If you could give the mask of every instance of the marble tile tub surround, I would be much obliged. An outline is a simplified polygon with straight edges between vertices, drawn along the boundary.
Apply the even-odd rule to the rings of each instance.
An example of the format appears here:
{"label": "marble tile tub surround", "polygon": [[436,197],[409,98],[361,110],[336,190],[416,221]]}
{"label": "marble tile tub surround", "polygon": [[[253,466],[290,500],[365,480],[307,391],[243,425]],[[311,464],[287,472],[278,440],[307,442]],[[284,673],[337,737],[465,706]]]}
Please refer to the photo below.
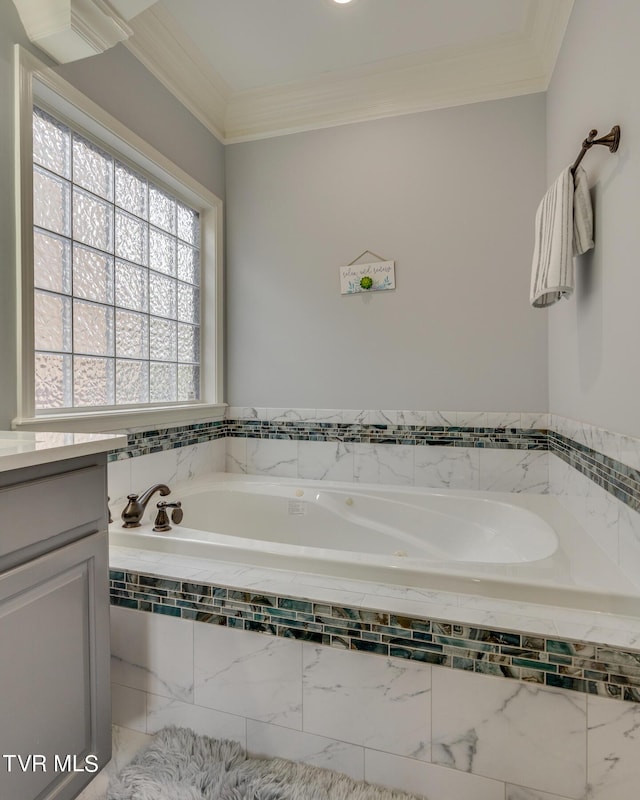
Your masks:
{"label": "marble tile tub surround", "polygon": [[[475,672],[636,702],[640,702],[640,653],[611,645],[601,645],[563,639],[556,634],[543,635],[469,625],[433,618],[339,605],[335,602],[316,602],[296,596],[280,596],[212,584],[195,583],[191,580],[165,579],[158,575],[111,570],[111,603],[116,606],[285,638],[298,639],[348,650],[437,664],[459,670]],[[446,617],[456,616],[455,607]]]}
{"label": "marble tile tub surround", "polygon": [[[375,582],[358,579],[299,572],[280,568],[242,564],[125,546],[111,546],[110,551],[110,569],[130,575],[146,575],[154,579],[163,578],[236,590],[346,608],[376,611],[407,618],[433,619],[459,625],[493,631],[518,632],[535,637],[582,642],[635,651],[640,650],[640,631],[637,615],[631,616],[506,599],[490,598],[485,596]],[[113,597],[124,597],[123,607],[141,608],[158,613],[167,613],[166,609],[134,605],[135,598],[113,591]],[[153,596],[149,602],[163,604]],[[161,592],[157,597],[169,597]],[[243,616],[237,613],[228,616]]]}
{"label": "marble tile tub surround", "polygon": [[[531,684],[522,672],[517,680],[484,675],[479,672],[471,672],[473,662],[498,663],[505,653],[494,653],[482,658],[470,657],[466,668],[459,661],[457,669],[412,659],[406,659],[419,668],[429,670],[431,675],[431,761],[424,761],[419,757],[409,756],[349,742],[320,733],[297,729],[198,705],[198,703],[166,696],[171,681],[163,677],[163,670],[150,669],[159,674],[158,683],[153,690],[128,685],[130,678],[120,678],[114,689],[114,702],[120,696],[118,707],[126,715],[135,717],[131,725],[124,721],[125,726],[152,731],[161,723],[188,724],[212,735],[225,735],[220,731],[229,730],[229,736],[241,740],[243,724],[247,743],[254,742],[253,752],[294,758],[333,767],[354,775],[419,793],[427,786],[430,800],[449,800],[453,796],[472,796],[489,800],[543,800],[585,797],[607,800],[626,800],[636,796],[636,780],[637,732],[640,728],[638,713],[639,703],[622,699],[626,696],[635,700],[628,683],[615,699],[587,693],[594,690],[589,672],[599,672],[588,668],[594,664],[591,651],[583,650],[584,659],[581,665],[564,651],[555,654],[558,659],[571,658],[571,663],[555,664],[563,667],[563,683],[555,686],[539,682]],[[583,612],[569,612],[559,609],[547,609],[546,617],[540,606],[525,608],[523,604],[460,596],[457,600],[457,611],[443,613],[443,606],[437,609],[439,599],[433,596],[427,604],[431,607],[429,612],[425,612],[425,603],[409,597],[412,591],[401,587],[369,587],[368,601],[364,602],[364,588],[358,580],[347,587],[343,581],[328,587],[326,579],[321,579],[324,586],[316,586],[311,595],[307,591],[284,589],[282,583],[299,581],[301,576],[257,579],[252,568],[237,567],[244,575],[222,580],[214,580],[212,585],[222,584],[221,588],[258,586],[263,593],[270,590],[281,598],[292,600],[313,597],[329,606],[357,609],[363,606],[373,609],[384,607],[412,619],[419,618],[432,621],[453,620],[467,628],[463,637],[460,630],[454,631],[462,641],[482,644],[483,631],[514,634],[542,638],[546,641],[562,642],[561,648],[568,644],[580,647],[600,642],[602,648],[624,653],[620,662],[621,672],[631,676],[637,668],[639,642],[637,620],[628,618],[613,619],[610,615],[595,615]],[[612,494],[609,485],[605,490],[601,482],[611,475],[605,469],[611,465],[593,455],[600,455],[617,462],[614,467],[640,468],[640,442],[556,417],[541,415],[538,431],[555,431],[571,442],[572,448],[579,457],[573,460],[551,453],[548,464],[547,489],[560,494],[563,500],[585,510],[592,518],[593,528],[602,529],[595,520],[599,517],[609,520],[609,546],[617,550],[620,557],[638,552],[640,536],[636,522],[637,512]],[[528,734],[520,716],[508,712],[517,706],[516,697],[545,698],[541,714],[543,718],[554,704],[546,702],[547,692],[570,697],[568,702],[586,708],[586,767],[576,766],[575,760],[562,767],[570,777],[563,776],[561,782],[541,780],[537,776],[547,772],[546,760],[538,761],[538,770],[530,768],[537,747],[542,747],[542,737],[538,736],[536,747],[524,746]],[[434,685],[440,685],[433,676],[443,670],[451,680],[482,680],[473,695],[482,694],[490,681],[501,685],[501,714],[509,728],[508,732],[500,734],[509,747],[513,744],[518,752],[509,752],[509,759],[516,775],[499,771],[505,759],[500,737],[485,718],[475,720],[473,728],[466,727],[469,721],[466,716],[455,727],[451,721],[439,728],[433,716]],[[202,565],[187,564],[188,559],[178,559],[179,563],[150,564],[149,558],[157,558],[157,554],[129,552],[126,557],[116,561],[115,566],[152,577],[167,576],[188,578],[191,583],[204,580]],[[265,636],[248,626],[246,630],[241,609],[228,609],[234,613],[227,618],[228,625],[209,625],[190,619],[168,617],[164,600],[159,600],[154,610],[152,600],[140,600],[129,597],[119,601],[126,605],[130,603],[149,603],[150,614],[123,608],[114,608],[114,613],[132,614],[150,619],[166,619],[172,624],[202,625],[208,629],[245,636]],[[234,455],[234,444],[250,437],[231,433],[217,425],[214,430],[219,444],[212,462],[219,463],[221,453],[226,454],[227,468]],[[197,448],[200,444],[182,444],[192,428],[186,425],[172,440],[173,430],[166,438],[162,433],[153,446],[162,450],[171,449],[177,450],[182,447]],[[366,658],[385,663],[397,661],[399,657],[354,650],[348,652],[348,657]],[[314,647],[324,650],[331,649],[315,642],[295,639],[295,634],[278,637],[305,648]],[[496,442],[496,456],[510,454],[519,449],[508,442]],[[302,448],[341,444],[323,441],[318,442],[299,440],[290,443]],[[128,471],[129,484],[135,463],[145,461],[140,457],[116,464]],[[383,603],[370,599],[381,589],[389,593],[401,593]],[[486,736],[497,737],[491,745],[484,749],[481,760],[474,755],[487,740]],[[546,673],[543,659],[532,672]],[[207,457],[194,469],[207,471]],[[182,471],[189,472],[189,458],[183,459]],[[348,766],[354,753],[356,757],[355,773]],[[437,730],[445,731],[437,742],[439,755],[435,751]],[[554,729],[555,721],[545,718],[545,724]],[[570,673],[575,668],[582,669],[582,677]],[[281,617],[270,622],[283,628]],[[447,442],[441,447],[454,448],[461,446]],[[148,672],[150,667],[141,665],[140,674]],[[305,462],[296,456],[296,469]],[[279,609],[288,616],[292,609]],[[576,789],[576,777],[579,773],[580,786]],[[268,620],[253,619],[253,623],[263,623]],[[480,451],[493,449],[475,445]],[[150,467],[153,463],[154,455],[147,460]],[[391,445],[403,449],[411,445]],[[242,622],[242,630],[232,627]],[[146,569],[140,569],[140,561],[146,564]],[[352,628],[348,639],[355,639]],[[131,451],[123,457],[138,455]],[[463,444],[461,451],[472,449]],[[322,412],[313,412],[315,420]],[[613,499],[616,511],[610,511]],[[464,476],[464,466],[457,474]],[[122,691],[129,693],[123,701]],[[469,634],[474,627],[479,633]],[[259,616],[260,611],[247,612]],[[141,661],[152,657],[145,654]],[[306,611],[294,611],[303,616]],[[456,696],[457,684],[451,696]],[[589,785],[585,796],[584,785]],[[588,502],[576,499],[586,497]],[[412,639],[418,640],[412,630]],[[520,416],[521,430],[524,419]],[[326,477],[341,478],[334,474]],[[511,693],[502,698],[506,690]],[[319,459],[321,468],[324,456]],[[450,703],[447,711],[451,717]],[[611,536],[611,529],[618,533]],[[420,448],[412,448],[416,454]],[[231,597],[231,603],[239,602]],[[305,576],[312,581],[314,576]],[[336,642],[334,649],[341,647]],[[587,459],[597,461],[595,465]],[[603,512],[603,505],[609,509]],[[216,465],[211,471],[219,469]],[[199,612],[186,608],[193,613]]]}
{"label": "marble tile tub surround", "polygon": [[329,409],[253,409],[229,408],[227,416],[228,437],[227,471],[294,477],[449,488],[544,492],[548,486],[546,428],[532,427],[546,423],[546,415],[497,414],[449,412],[362,411]]}
{"label": "marble tile tub surround", "polygon": [[109,480],[114,512],[128,492],[141,491],[153,481],[178,481],[211,471],[427,487],[557,494],[595,541],[637,586],[640,581],[640,440],[555,415],[540,413],[495,412],[364,411],[332,409],[265,409],[228,407],[226,419],[159,430],[129,432],[127,446],[110,454]]}
{"label": "marble tile tub surround", "polygon": [[330,409],[266,409],[229,407],[225,419],[156,430],[129,432],[127,446],[109,454],[111,462],[225,439],[227,471],[321,479],[350,480],[448,488],[549,492],[549,453],[556,455],[633,510],[640,510],[640,440],[546,413],[492,412],[385,411]]}
{"label": "marble tile tub surround", "polygon": [[217,436],[211,440],[206,438],[196,443],[185,443],[169,448],[162,448],[130,457],[111,459],[108,464],[108,480],[111,512],[114,519],[118,519],[120,514],[126,503],[126,496],[133,492],[140,493],[154,483],[165,483],[171,486],[188,481],[192,478],[211,473],[225,471],[226,453],[226,438]]}
{"label": "marble tile tub surround", "polygon": [[[446,668],[442,666],[326,647],[311,642],[277,637],[121,608],[112,608],[114,724],[141,737],[170,724],[184,725],[206,735],[235,739],[253,755],[284,757],[339,770],[354,777],[417,793],[433,800],[470,797],[481,800],[627,800],[637,797],[637,757],[640,705]],[[132,642],[145,642],[145,647],[132,648]]]}
{"label": "marble tile tub surround", "polygon": [[[114,517],[127,494],[141,491],[153,482],[175,482],[208,472],[222,471],[295,477],[432,487],[544,492],[548,489],[548,458],[544,428],[523,430],[522,425],[546,424],[546,415],[496,414],[462,414],[432,412],[386,412],[335,410],[232,409],[227,409],[227,419],[161,429],[128,432],[127,445],[109,454],[109,489]],[[475,423],[482,423],[483,428],[454,428],[450,423]],[[416,427],[427,419],[432,426],[427,430],[416,431]],[[391,416],[401,414],[403,423],[391,422]],[[513,425],[508,431],[500,426]]]}
{"label": "marble tile tub surround", "polygon": [[[514,491],[549,491],[548,453],[558,456],[599,486],[635,511],[640,510],[640,440],[555,415],[542,413],[377,411],[283,409],[249,409],[232,407],[227,410],[227,434],[230,438],[227,471],[252,471],[281,470],[290,477],[296,466],[300,477],[325,477],[305,474],[311,470],[347,474],[353,456],[353,479],[358,480],[411,484],[448,488],[473,488]],[[299,441],[297,457],[293,447],[270,445],[270,450],[280,459],[270,466],[264,466],[266,448],[253,440]],[[318,448],[310,448],[305,442],[333,444],[322,455]],[[418,446],[415,451],[398,449]]]}
{"label": "marble tile tub surround", "polygon": [[553,415],[550,420],[549,439],[550,454],[549,469],[549,489],[571,513],[583,528],[607,555],[636,586],[640,586],[640,475],[640,440],[582,423]]}

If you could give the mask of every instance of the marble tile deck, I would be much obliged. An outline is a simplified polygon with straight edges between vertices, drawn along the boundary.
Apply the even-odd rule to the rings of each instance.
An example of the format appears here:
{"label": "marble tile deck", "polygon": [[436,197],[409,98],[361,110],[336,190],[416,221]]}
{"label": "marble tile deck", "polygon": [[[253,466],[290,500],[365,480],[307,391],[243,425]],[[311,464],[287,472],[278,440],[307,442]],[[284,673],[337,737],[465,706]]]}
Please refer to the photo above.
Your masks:
{"label": "marble tile deck", "polygon": [[[469,595],[322,576],[118,547],[111,551],[111,601],[114,606],[147,611],[158,617],[157,630],[172,617],[207,623],[196,627],[196,647],[206,647],[207,630],[211,625],[268,634],[280,641],[274,647],[295,647],[297,640],[341,649],[417,661],[580,692],[640,702],[640,623],[633,617],[494,599]],[[192,690],[172,676],[177,701]],[[245,713],[254,719],[274,722],[266,709]],[[136,674],[127,677],[127,685],[138,688]],[[296,727],[295,717],[277,724]],[[133,665],[116,665],[116,670],[134,670]],[[162,676],[146,676],[144,680],[162,680]],[[211,691],[196,685],[196,693]],[[139,687],[152,692],[154,686]]]}

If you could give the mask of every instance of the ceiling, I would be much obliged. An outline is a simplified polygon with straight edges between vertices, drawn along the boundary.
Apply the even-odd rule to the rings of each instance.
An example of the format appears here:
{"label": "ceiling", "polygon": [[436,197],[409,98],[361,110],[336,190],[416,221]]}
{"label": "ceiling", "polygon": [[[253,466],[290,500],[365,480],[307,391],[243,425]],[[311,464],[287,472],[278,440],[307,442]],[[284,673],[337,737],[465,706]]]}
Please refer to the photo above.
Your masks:
{"label": "ceiling", "polygon": [[574,0],[355,0],[342,6],[330,0],[159,0],[129,22],[134,34],[124,44],[222,141],[233,142],[540,91],[547,88]]}
{"label": "ceiling", "polygon": [[341,5],[331,0],[55,0],[13,0],[32,41],[62,63],[102,52],[120,41],[221,141],[229,143],[547,90],[574,0],[357,0]]}
{"label": "ceiling", "polygon": [[160,0],[159,4],[171,16],[233,92],[316,78],[321,75],[370,64],[381,65],[390,59],[424,53],[441,47],[462,46],[523,30],[530,6],[529,0],[421,0],[355,0],[343,6],[329,0]]}

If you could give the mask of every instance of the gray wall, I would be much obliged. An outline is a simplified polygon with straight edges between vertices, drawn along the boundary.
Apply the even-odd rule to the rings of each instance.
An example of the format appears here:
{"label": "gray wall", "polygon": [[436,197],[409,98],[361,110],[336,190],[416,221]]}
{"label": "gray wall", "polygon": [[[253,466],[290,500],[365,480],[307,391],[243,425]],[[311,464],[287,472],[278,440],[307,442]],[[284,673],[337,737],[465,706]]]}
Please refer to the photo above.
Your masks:
{"label": "gray wall", "polygon": [[[220,197],[224,197],[224,147],[121,45],[101,55],[61,67],[57,70],[69,81]],[[0,2],[0,147],[0,278],[0,366],[5,379],[0,381],[0,429],[7,429],[16,413],[15,351],[16,347],[15,282],[15,244],[13,186],[14,176],[13,153],[13,44],[20,43],[47,63],[46,56],[29,45],[13,2]]]}
{"label": "gray wall", "polygon": [[[539,94],[233,145],[226,147],[228,400],[232,405],[471,410],[547,410],[546,315],[529,307],[528,298],[535,209],[545,188],[545,97]],[[340,296],[338,269],[367,249],[396,262],[397,290],[366,296]]]}
{"label": "gray wall", "polygon": [[224,146],[121,44],[100,55],[58,67],[58,73],[219,197],[224,199]]}
{"label": "gray wall", "polygon": [[640,70],[640,3],[614,0],[604,5],[598,0],[576,0],[548,95],[548,181],[554,179],[561,169],[573,160],[590,128],[596,128],[604,135],[616,123],[622,127],[621,145],[617,155],[611,155],[605,148],[593,148],[583,162],[589,176],[595,208],[595,249],[577,262],[577,291],[573,298],[549,308],[549,355],[550,407],[554,412],[630,435],[640,436],[638,345],[640,338],[640,270],[638,266],[638,232],[640,212],[640,104],[637,99]]}

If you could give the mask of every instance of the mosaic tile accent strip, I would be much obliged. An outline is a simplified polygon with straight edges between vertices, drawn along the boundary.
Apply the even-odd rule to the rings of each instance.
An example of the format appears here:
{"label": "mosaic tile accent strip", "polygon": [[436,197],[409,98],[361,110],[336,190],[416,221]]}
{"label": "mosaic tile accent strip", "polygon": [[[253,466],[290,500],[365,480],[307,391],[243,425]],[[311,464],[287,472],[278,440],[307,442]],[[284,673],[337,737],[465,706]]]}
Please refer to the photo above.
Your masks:
{"label": "mosaic tile accent strip", "polygon": [[109,461],[120,460],[227,437],[237,437],[267,439],[282,439],[304,441],[448,446],[547,450],[547,431],[540,429],[501,428],[472,428],[437,426],[385,425],[303,422],[273,422],[257,420],[220,420],[176,427],[129,433],[127,446],[109,454]]}
{"label": "mosaic tile accent strip", "polygon": [[231,437],[243,437],[250,438],[375,444],[426,445],[512,449],[530,449],[547,450],[547,431],[542,429],[503,428],[411,425],[342,423],[328,422],[251,420],[227,420],[227,435]]}
{"label": "mosaic tile accent strip", "polygon": [[422,425],[375,424],[305,421],[270,421],[255,419],[222,420],[128,434],[127,446],[109,454],[108,461],[119,460],[229,437],[306,441],[427,446],[438,446],[549,451],[561,458],[609,493],[636,511],[640,511],[640,471],[554,431],[540,428],[431,426]]}
{"label": "mosaic tile accent strip", "polygon": [[605,490],[636,511],[640,511],[640,471],[556,432],[548,431],[548,449]]}
{"label": "mosaic tile accent strip", "polygon": [[558,640],[527,633],[474,627],[441,620],[404,616],[382,610],[344,607],[295,597],[256,593],[238,588],[164,578],[152,574],[110,570],[110,596],[112,605],[200,622],[306,641],[339,648],[420,661],[437,665],[640,703],[640,651],[623,650],[614,647],[570,640]]}
{"label": "mosaic tile accent strip", "polygon": [[221,420],[186,425],[178,427],[149,430],[140,432],[128,433],[128,439],[126,447],[121,448],[108,454],[108,461],[121,460],[210,441],[227,437],[226,422]]}

